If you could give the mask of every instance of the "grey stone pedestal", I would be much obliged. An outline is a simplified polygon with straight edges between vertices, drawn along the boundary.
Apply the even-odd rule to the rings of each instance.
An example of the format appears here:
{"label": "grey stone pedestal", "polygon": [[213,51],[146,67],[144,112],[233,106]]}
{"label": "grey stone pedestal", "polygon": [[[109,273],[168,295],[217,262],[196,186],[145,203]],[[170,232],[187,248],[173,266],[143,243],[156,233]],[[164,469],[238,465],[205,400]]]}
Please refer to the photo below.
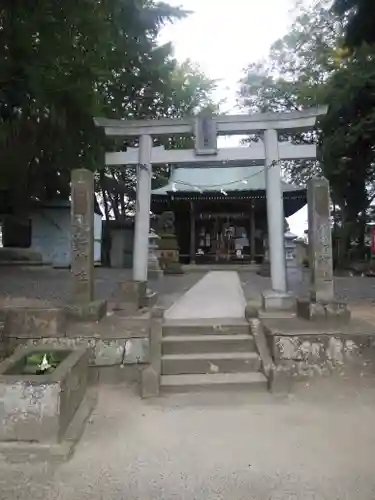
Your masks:
{"label": "grey stone pedestal", "polygon": [[295,298],[293,294],[288,292],[280,292],[271,290],[269,291],[265,291],[262,295],[262,309],[266,311],[272,310],[289,311],[295,311]]}
{"label": "grey stone pedestal", "polygon": [[147,282],[141,282],[132,280],[129,280],[118,283],[118,299],[119,297],[118,309],[124,310],[128,315],[134,314],[140,309],[147,305]]}
{"label": "grey stone pedestal", "polygon": [[303,319],[313,321],[335,321],[350,322],[351,314],[346,303],[340,301],[332,300],[328,302],[320,301],[312,301],[308,299],[297,299],[297,316]]}
{"label": "grey stone pedestal", "polygon": [[66,306],[66,310],[68,317],[74,320],[79,321],[98,321],[106,315],[107,311],[107,302],[104,300],[98,300],[94,301],[78,303],[71,303]]}

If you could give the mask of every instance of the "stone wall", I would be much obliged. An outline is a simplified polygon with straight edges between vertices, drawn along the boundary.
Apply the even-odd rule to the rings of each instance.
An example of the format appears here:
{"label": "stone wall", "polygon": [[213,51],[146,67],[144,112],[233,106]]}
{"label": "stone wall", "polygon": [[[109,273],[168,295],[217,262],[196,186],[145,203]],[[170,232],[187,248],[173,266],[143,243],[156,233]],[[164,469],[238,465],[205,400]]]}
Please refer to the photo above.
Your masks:
{"label": "stone wall", "polygon": [[[90,358],[89,363],[91,367],[100,368],[110,367],[117,368],[132,366],[143,365],[149,361],[149,335],[151,320],[148,314],[138,317],[123,317],[110,313],[99,322],[68,323],[65,329],[58,333],[54,331],[52,336],[49,329],[40,330],[35,334],[36,330],[31,328],[22,332],[18,329],[5,330],[1,341],[0,336],[0,352],[3,348],[3,356],[8,356],[21,346],[42,343],[72,348],[87,346],[90,350]],[[126,370],[132,378],[135,375]]]}
{"label": "stone wall", "polygon": [[293,335],[272,335],[266,329],[266,334],[271,353],[276,367],[284,369],[294,376],[304,377],[344,368],[357,368],[362,370],[373,364],[375,351],[375,336],[364,334],[345,335],[326,333],[327,334]]}

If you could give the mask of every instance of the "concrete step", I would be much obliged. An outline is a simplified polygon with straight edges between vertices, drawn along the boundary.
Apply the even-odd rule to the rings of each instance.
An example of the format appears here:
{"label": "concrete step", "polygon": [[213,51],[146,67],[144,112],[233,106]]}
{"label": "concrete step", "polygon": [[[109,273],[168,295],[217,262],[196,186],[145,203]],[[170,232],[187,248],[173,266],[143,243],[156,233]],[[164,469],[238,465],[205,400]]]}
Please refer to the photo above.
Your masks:
{"label": "concrete step", "polygon": [[229,352],[227,353],[206,353],[167,355],[162,356],[162,374],[168,375],[191,374],[206,374],[248,372],[255,372],[261,370],[261,362],[258,354],[254,353],[239,352]]}
{"label": "concrete step", "polygon": [[217,320],[214,319],[210,320],[206,319],[194,320],[191,319],[187,320],[167,320],[163,326],[163,336],[174,335],[172,336],[181,335],[224,335],[245,334],[249,334],[249,325],[245,319],[226,318]]}
{"label": "concrete step", "polygon": [[265,376],[260,372],[250,372],[248,373],[229,373],[207,374],[170,375],[161,375],[161,388],[162,392],[182,393],[187,392],[199,392],[216,390],[225,391],[229,389],[236,390],[246,390],[250,391],[257,390],[267,391],[267,381]]}
{"label": "concrete step", "polygon": [[214,352],[220,353],[233,352],[255,352],[255,346],[253,336],[249,334],[239,334],[229,335],[185,335],[167,336],[162,338],[162,351],[164,355],[179,354],[207,353]]}

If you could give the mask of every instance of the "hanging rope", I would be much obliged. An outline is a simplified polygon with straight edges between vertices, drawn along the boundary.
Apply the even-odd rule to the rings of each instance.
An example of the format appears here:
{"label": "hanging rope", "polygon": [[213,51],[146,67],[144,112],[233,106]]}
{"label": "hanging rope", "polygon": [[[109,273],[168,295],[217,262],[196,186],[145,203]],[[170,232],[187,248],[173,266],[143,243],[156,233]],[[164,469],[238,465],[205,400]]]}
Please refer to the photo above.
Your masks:
{"label": "hanging rope", "polygon": [[[229,186],[240,183],[248,184],[248,180],[260,174],[260,171],[250,175],[246,177],[225,183],[208,185],[197,185],[193,184],[183,181],[173,181],[172,186],[172,191],[174,185],[179,184],[186,186],[191,187],[202,192],[208,188],[219,188],[222,194],[227,195],[223,188]],[[278,161],[274,161],[267,167],[267,170],[277,165]]]}

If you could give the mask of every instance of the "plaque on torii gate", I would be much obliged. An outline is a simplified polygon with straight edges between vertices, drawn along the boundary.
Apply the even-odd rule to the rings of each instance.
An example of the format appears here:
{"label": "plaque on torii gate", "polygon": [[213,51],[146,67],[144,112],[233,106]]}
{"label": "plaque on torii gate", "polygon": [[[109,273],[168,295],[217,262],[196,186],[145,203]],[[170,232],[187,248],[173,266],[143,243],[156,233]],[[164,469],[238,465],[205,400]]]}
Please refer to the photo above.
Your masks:
{"label": "plaque on torii gate", "polygon": [[217,142],[217,128],[216,123],[211,112],[205,110],[196,117],[194,130],[195,136],[195,154],[198,156],[211,155],[215,155],[218,153]]}

